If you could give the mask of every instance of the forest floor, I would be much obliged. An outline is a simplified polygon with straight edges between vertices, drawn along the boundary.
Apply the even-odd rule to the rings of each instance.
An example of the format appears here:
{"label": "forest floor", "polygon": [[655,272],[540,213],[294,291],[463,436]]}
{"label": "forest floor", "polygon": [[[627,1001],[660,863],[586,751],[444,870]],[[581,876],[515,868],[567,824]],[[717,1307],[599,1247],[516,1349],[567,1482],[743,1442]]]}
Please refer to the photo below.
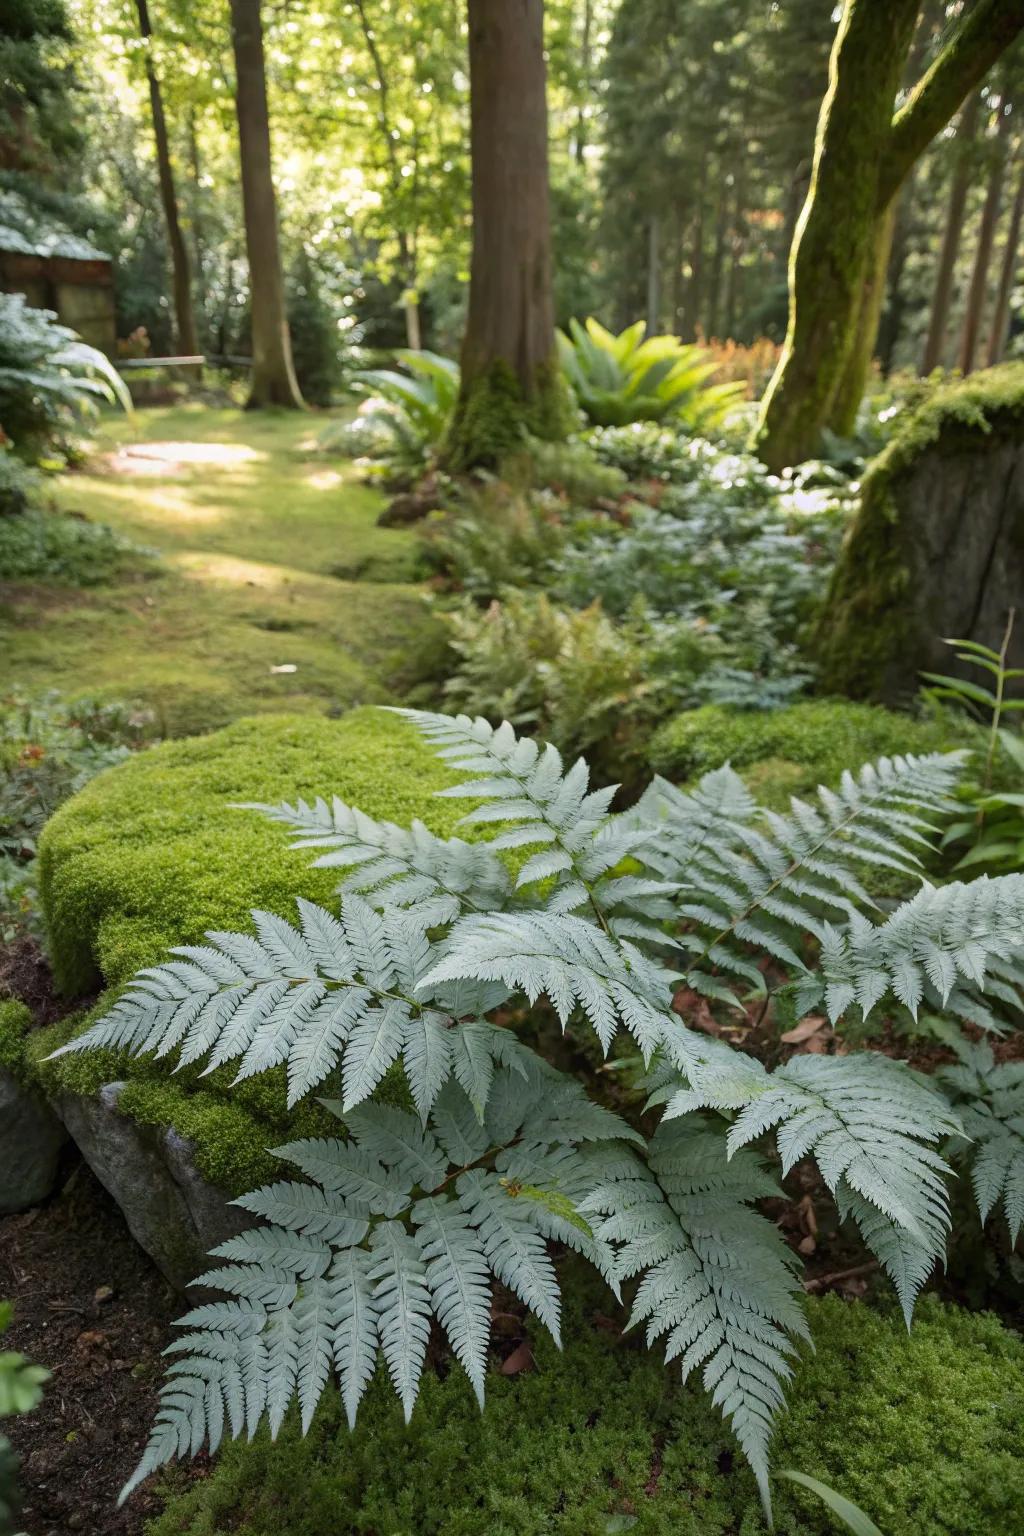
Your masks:
{"label": "forest floor", "polygon": [[8,584],[0,591],[0,649],[6,658],[5,677],[15,688],[143,702],[155,710],[162,732],[178,735],[216,727],[242,714],[272,710],[344,710],[358,703],[388,702],[417,680],[409,671],[440,643],[417,584],[417,535],[375,526],[385,498],[359,481],[354,465],[319,451],[318,441],[328,418],[287,413],[250,416],[239,410],[194,405],[144,409],[103,423],[85,466],[62,475],[55,494],[59,508],[109,525],[134,544],[156,552],[158,560],[129,559],[113,584],[84,589],[68,585]]}

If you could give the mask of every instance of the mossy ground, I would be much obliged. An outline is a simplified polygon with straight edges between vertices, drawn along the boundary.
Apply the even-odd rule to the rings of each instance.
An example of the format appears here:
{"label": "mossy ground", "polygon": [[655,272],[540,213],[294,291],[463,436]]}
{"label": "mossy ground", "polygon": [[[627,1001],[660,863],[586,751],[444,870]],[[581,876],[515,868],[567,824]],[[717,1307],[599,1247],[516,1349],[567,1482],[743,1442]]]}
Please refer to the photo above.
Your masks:
{"label": "mossy ground", "polygon": [[[156,573],[127,570],[114,584],[85,591],[12,582],[4,587],[0,607],[0,645],[5,657],[5,686],[147,701],[170,735],[208,729],[255,710],[336,710],[363,702],[390,701],[443,645],[416,585],[416,535],[375,526],[383,498],[359,483],[352,465],[320,456],[315,447],[324,418],[296,413],[256,413],[190,405],[142,410],[101,424],[93,457],[82,471],[63,475],[55,490],[59,506],[103,523],[162,557]],[[133,472],[119,472],[115,451],[124,446],[161,457],[130,457]]]}
{"label": "mossy ground", "polygon": [[[677,1369],[613,1326],[620,1309],[573,1265],[564,1265],[567,1314],[565,1353],[559,1355],[544,1335],[533,1340],[537,1370],[510,1379],[491,1373],[482,1417],[464,1375],[454,1367],[443,1380],[429,1370],[409,1428],[380,1371],[352,1435],[345,1429],[336,1394],[329,1394],[308,1438],[300,1441],[292,1422],[274,1446],[262,1432],[255,1444],[225,1447],[209,1477],[169,1501],[148,1536],[268,1536],[522,1536],[595,1536],[628,1529],[636,1536],[761,1536],[765,1530],[752,1477],[698,1383],[680,1387]],[[1024,1521],[1024,1344],[991,1316],[971,1315],[927,1299],[909,1336],[900,1317],[830,1298],[808,1304],[816,1351],[804,1352],[776,1440],[773,1464],[805,1471],[835,1486],[894,1536],[984,1536],[1020,1530]],[[778,1536],[829,1536],[838,1529],[823,1506],[801,1491],[779,1482],[774,1491]]]}

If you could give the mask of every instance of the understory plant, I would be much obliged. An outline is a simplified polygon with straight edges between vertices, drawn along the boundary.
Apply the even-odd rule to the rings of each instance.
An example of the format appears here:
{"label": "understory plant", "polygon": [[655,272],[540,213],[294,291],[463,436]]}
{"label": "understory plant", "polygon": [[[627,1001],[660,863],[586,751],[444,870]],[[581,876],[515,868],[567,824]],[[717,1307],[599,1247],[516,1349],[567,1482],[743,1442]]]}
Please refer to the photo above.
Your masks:
{"label": "understory plant", "polygon": [[131,398],[119,374],[104,354],[82,342],[74,331],[58,323],[55,313],[29,306],[22,295],[0,293],[0,418],[4,432],[20,455],[31,460],[64,450],[71,427],[80,416],[95,411],[100,403],[117,404],[130,411]]}
{"label": "understory plant", "polygon": [[393,470],[414,471],[425,468],[442,446],[459,388],[460,370],[456,361],[426,350],[400,349],[393,354],[403,370],[373,368],[354,374],[353,385],[367,398],[355,422],[347,430],[363,436],[368,457],[381,459]]}
{"label": "understory plant", "polygon": [[[811,1159],[840,1210],[892,1280],[909,1325],[916,1295],[942,1256],[950,1215],[942,1143],[964,1131],[947,1097],[883,1053],[796,1056],[774,1068],[689,1024],[685,996],[726,1011],[783,993],[787,1016],[861,1022],[888,1001],[961,1019],[1015,1007],[1024,977],[1024,875],[932,887],[920,862],[945,814],[965,754],[885,758],[782,814],[762,811],[728,767],[707,775],[690,794],[657,779],[630,810],[612,815],[613,788],[590,790],[587,767],[482,719],[403,711],[463,780],[441,794],[470,801],[466,825],[489,840],[448,839],[374,820],[338,800],[260,808],[345,875],[337,913],[300,900],[297,925],[256,911],[253,933],[213,933],[138,974],[106,1016],[63,1050],[112,1047],[188,1063],[237,1061],[239,1080],[284,1065],[292,1105],[315,1091],[339,1123],[335,1137],[294,1140],[276,1151],[296,1172],[239,1200],[261,1223],[213,1250],[218,1263],[196,1282],[224,1293],[183,1317],[150,1442],[124,1493],[161,1464],[267,1422],[275,1434],[294,1398],[307,1428],[329,1380],[336,1377],[350,1424],[381,1353],[407,1419],[412,1414],[435,1320],[483,1403],[494,1282],[508,1289],[558,1341],[561,1299],[549,1244],[572,1248],[589,1261],[686,1377],[696,1372],[733,1429],[768,1504],[769,1441],[806,1328],[797,1256],[758,1207],[799,1160]],[[623,1032],[647,1072],[647,1112],[630,1123],[526,1043],[514,1024],[544,996],[566,1032],[593,1031],[605,1053]],[[887,915],[878,912],[861,878],[872,865],[918,890]],[[997,1196],[1014,1213],[1005,1178]]]}
{"label": "understory plant", "polygon": [[[41,1400],[44,1385],[49,1379],[49,1371],[27,1360],[20,1352],[0,1349],[0,1419],[31,1412]],[[13,1532],[17,1529],[16,1520],[20,1512],[20,1500],[17,1483],[18,1460],[7,1438],[0,1433],[0,1532]],[[11,1304],[3,1301],[0,1305],[0,1338],[10,1325],[13,1315]]]}
{"label": "understory plant", "polygon": [[568,332],[558,332],[559,353],[563,371],[578,404],[592,426],[612,427],[638,421],[660,422],[669,418],[695,432],[709,432],[721,425],[745,394],[745,384],[735,382],[709,383],[719,366],[700,345],[685,344],[673,335],[646,335],[646,322],[638,321],[617,335],[605,329],[593,316],[583,323],[570,319]]}

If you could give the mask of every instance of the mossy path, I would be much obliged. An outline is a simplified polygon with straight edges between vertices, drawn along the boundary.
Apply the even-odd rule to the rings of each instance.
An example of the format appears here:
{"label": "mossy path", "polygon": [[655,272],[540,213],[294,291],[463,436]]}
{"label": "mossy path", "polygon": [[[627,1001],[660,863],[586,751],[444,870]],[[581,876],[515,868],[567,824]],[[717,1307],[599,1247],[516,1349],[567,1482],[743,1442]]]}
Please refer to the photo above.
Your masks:
{"label": "mossy path", "polygon": [[341,710],[357,703],[386,702],[415,678],[414,670],[438,641],[416,579],[416,535],[375,526],[383,497],[359,482],[352,465],[316,451],[324,418],[189,405],[148,409],[102,424],[90,462],[57,482],[59,507],[105,523],[161,557],[146,573],[128,569],[116,583],[84,591],[67,586],[17,585],[4,589],[0,626],[5,681],[11,688],[144,701],[155,709],[166,733],[180,734],[213,728],[239,715],[266,710]]}

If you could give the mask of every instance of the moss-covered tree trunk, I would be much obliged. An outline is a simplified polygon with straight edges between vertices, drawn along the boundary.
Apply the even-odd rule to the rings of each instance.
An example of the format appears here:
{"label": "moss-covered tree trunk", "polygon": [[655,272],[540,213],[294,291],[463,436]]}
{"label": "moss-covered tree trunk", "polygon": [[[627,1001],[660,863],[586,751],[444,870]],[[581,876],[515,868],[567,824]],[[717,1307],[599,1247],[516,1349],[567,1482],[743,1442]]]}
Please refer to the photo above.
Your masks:
{"label": "moss-covered tree trunk", "polygon": [[544,437],[564,434],[567,415],[555,348],[548,171],[546,87],[543,42],[543,0],[468,0],[471,119],[473,243],[468,315],[461,359],[461,388],[447,444],[447,458],[455,468],[492,464],[521,441],[524,429]]}
{"label": "moss-covered tree trunk", "polygon": [[284,280],[279,247],[275,191],[273,181],[260,0],[231,0],[231,28],[236,70],[236,97],[245,231],[250,274],[250,300],[253,362],[248,408],[276,406],[302,409],[303,403],[295,375],[285,308]]}
{"label": "moss-covered tree trunk", "polygon": [[901,184],[923,150],[1024,25],[1022,0],[980,0],[962,19],[936,60],[896,114],[893,107],[917,21],[919,0],[846,0],[830,63],[830,80],[819,120],[811,185],[795,236],[790,263],[790,319],[783,354],[764,401],[754,445],[765,463],[776,471],[814,455],[826,424],[845,431],[853,424],[875,337],[891,231],[891,207]]}

